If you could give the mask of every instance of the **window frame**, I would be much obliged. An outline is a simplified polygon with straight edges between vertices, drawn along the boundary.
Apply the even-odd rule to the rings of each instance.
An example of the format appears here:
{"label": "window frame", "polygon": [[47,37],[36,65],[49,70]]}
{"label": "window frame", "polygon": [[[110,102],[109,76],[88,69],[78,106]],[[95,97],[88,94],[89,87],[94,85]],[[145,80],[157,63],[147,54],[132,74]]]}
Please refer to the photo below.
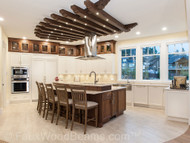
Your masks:
{"label": "window frame", "polygon": [[[127,58],[127,57],[131,58],[129,57],[136,58],[136,62],[135,67],[137,70],[137,47],[131,46],[130,47],[126,47],[120,48],[119,52],[120,50],[120,56],[119,57],[120,61],[119,59],[120,63],[119,65],[120,71],[119,77],[120,76],[119,80],[124,81],[136,81],[137,79],[137,71],[135,74],[135,79],[122,79],[122,58]],[[122,56],[122,50],[131,50],[131,55],[132,53],[132,49],[135,49],[136,51],[136,55],[134,56]]]}
{"label": "window frame", "polygon": [[[149,82],[154,81],[161,81],[161,44],[151,44],[147,45],[141,46],[141,57],[142,55],[141,60],[141,80],[144,81],[151,81]],[[160,78],[158,79],[143,79],[143,57],[146,56],[160,56],[160,62],[159,60],[160,64]],[[149,52],[148,50],[148,54],[144,55],[143,53],[143,49],[147,47],[156,47],[154,46],[159,46],[160,50],[160,53],[158,54],[149,54]]]}
{"label": "window frame", "polygon": [[[180,54],[188,54],[189,56],[189,61],[188,59],[189,66],[190,68],[190,42],[187,40],[180,40],[182,41],[169,42],[165,44],[167,49],[167,65],[169,66],[169,55],[173,54],[177,55]],[[169,47],[167,46],[174,44],[172,45],[181,44],[183,43],[188,43],[189,45],[189,52],[177,52],[179,53],[173,52],[175,53],[169,53]],[[173,80],[169,79],[169,68],[167,70],[167,80],[171,82]],[[189,75],[189,79],[186,81],[189,81],[190,79],[190,69],[188,73]]]}

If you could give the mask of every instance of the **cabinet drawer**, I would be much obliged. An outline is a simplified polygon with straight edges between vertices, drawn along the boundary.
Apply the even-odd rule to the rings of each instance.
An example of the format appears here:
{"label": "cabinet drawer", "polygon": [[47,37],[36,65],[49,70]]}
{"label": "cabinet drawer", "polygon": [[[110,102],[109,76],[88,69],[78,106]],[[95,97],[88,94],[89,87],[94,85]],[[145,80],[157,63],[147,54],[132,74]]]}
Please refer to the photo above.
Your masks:
{"label": "cabinet drawer", "polygon": [[111,99],[111,92],[107,92],[109,93],[104,93],[103,96],[103,100],[107,100]]}

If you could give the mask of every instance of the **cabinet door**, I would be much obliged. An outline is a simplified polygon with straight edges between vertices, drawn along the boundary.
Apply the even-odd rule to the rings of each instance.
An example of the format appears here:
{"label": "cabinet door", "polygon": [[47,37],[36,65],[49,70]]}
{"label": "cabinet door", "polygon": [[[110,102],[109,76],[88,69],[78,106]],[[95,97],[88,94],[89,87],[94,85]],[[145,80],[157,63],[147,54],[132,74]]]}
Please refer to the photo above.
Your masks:
{"label": "cabinet door", "polygon": [[158,106],[163,106],[163,88],[161,87],[149,87],[149,105]]}
{"label": "cabinet door", "polygon": [[48,83],[52,83],[54,80],[57,75],[58,77],[57,72],[57,60],[55,59],[48,59],[47,61],[46,59],[45,66],[45,82]]}
{"label": "cabinet door", "polygon": [[11,53],[11,66],[20,66],[21,64],[21,56],[20,55],[22,54],[18,53]]}
{"label": "cabinet door", "polygon": [[118,95],[117,96],[118,92],[117,91],[113,91],[112,94],[112,116],[116,116],[117,114],[118,107],[117,109],[118,103],[117,105],[118,99],[117,97]]}
{"label": "cabinet door", "polygon": [[118,93],[117,97],[118,99],[117,98],[118,102],[118,108],[117,115],[123,114],[123,113],[126,109],[126,90],[125,89],[123,90],[119,90]]}
{"label": "cabinet door", "polygon": [[103,118],[103,122],[105,122],[109,121],[112,116],[112,101],[111,92],[106,92],[108,93],[103,93],[102,97],[103,95],[103,106],[102,104],[103,108],[102,111],[103,109],[103,116],[102,114]]}
{"label": "cabinet door", "polygon": [[24,66],[30,66],[31,64],[31,54],[22,54],[21,57],[21,65]]}
{"label": "cabinet door", "polygon": [[132,103],[133,101],[133,96],[132,91],[126,91],[126,102],[128,103]]}
{"label": "cabinet door", "polygon": [[33,59],[32,62],[32,100],[37,100],[38,98],[38,91],[36,83],[36,81],[40,82],[44,82],[44,78],[45,74],[44,70],[45,68],[45,64],[44,60],[38,59]]}
{"label": "cabinet door", "polygon": [[147,86],[139,85],[138,86],[134,86],[134,103],[141,104],[149,105],[148,104],[148,87]]}

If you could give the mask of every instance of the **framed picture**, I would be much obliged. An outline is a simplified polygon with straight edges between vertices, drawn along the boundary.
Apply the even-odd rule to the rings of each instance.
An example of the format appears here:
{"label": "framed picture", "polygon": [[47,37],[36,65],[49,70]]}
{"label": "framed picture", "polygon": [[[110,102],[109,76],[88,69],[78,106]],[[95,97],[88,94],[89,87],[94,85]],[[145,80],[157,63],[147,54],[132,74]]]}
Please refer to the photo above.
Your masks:
{"label": "framed picture", "polygon": [[40,48],[39,44],[33,44],[33,52],[40,52]]}
{"label": "framed picture", "polygon": [[22,43],[22,51],[29,51],[29,44],[27,43]]}
{"label": "framed picture", "polygon": [[51,45],[51,53],[56,53],[57,49],[56,51],[56,45]]}
{"label": "framed picture", "polygon": [[42,52],[48,52],[48,45],[42,45]]}
{"label": "framed picture", "polygon": [[14,51],[19,51],[19,43],[14,41],[13,40],[11,50]]}

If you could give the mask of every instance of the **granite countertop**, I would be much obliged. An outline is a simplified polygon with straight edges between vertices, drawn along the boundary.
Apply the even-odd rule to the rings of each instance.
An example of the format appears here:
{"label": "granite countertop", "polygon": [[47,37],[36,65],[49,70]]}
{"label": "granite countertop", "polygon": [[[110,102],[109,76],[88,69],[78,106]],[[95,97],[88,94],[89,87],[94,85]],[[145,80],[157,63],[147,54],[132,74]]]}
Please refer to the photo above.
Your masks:
{"label": "granite countertop", "polygon": [[112,84],[110,84],[104,83],[106,84],[102,83],[95,83],[97,84],[91,83],[87,83],[73,82],[68,82],[58,81],[53,83],[64,84],[68,84],[75,85],[88,86],[94,86],[99,87],[97,86],[101,87],[108,86],[112,86]]}

